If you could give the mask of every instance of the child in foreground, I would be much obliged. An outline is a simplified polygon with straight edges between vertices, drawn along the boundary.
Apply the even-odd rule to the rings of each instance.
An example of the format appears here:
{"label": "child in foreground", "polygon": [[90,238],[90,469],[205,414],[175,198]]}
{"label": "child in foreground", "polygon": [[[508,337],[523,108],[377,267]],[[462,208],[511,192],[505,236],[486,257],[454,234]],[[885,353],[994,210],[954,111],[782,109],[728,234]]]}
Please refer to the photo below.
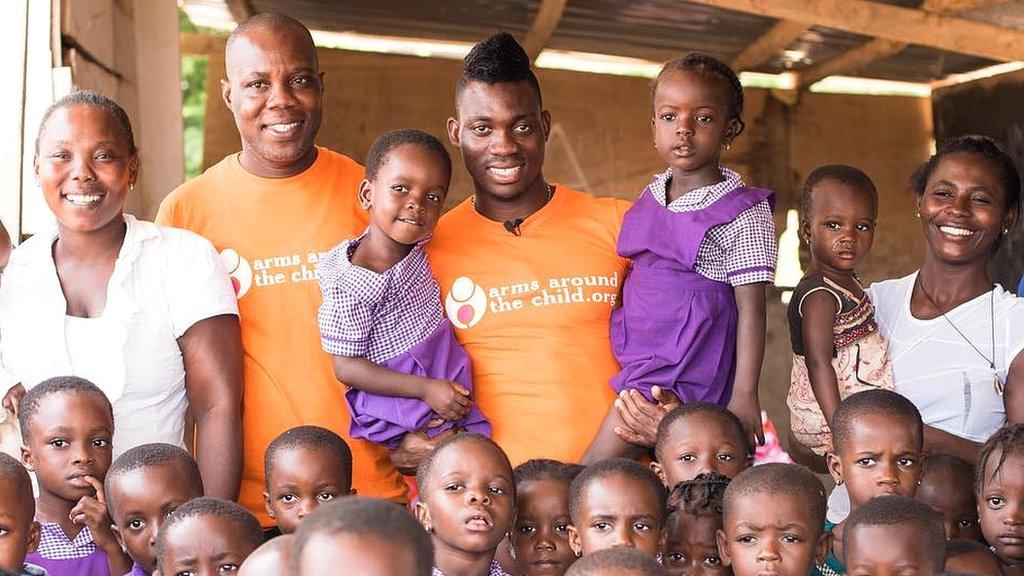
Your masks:
{"label": "child in foreground", "polygon": [[804,185],[801,206],[801,234],[809,245],[812,261],[805,274],[794,290],[788,311],[793,360],[791,383],[787,398],[794,437],[817,456],[822,458],[832,447],[830,423],[841,400],[858,391],[875,388],[893,389],[893,375],[886,341],[879,331],[871,301],[857,277],[855,268],[867,254],[872,244],[878,210],[876,186],[864,172],[851,166],[827,165],[812,171]]}
{"label": "child in foreground", "polygon": [[277,522],[277,531],[271,530],[268,536],[293,533],[301,522],[319,506],[334,499],[352,494],[352,456],[350,448],[342,438],[330,430],[312,425],[291,428],[272,441],[265,453],[265,483],[264,501],[268,515]]}
{"label": "child in foreground", "polygon": [[156,542],[159,531],[169,514],[188,501],[203,496],[203,485],[198,465],[184,449],[170,444],[155,443],[134,447],[118,457],[108,472],[105,481],[108,508],[117,540],[134,562],[129,576],[149,576],[156,570]]}
{"label": "child in foreground", "polygon": [[845,521],[846,526],[843,537],[844,565],[850,574],[878,576],[897,576],[903,574],[913,574],[919,576],[934,576],[943,572],[946,555],[946,541],[941,515],[926,505],[910,498],[897,495],[888,495],[875,498],[855,510]]}
{"label": "child in foreground", "polygon": [[384,500],[361,497],[352,497],[329,503],[319,508],[297,530],[293,547],[294,571],[288,573],[297,576],[321,576],[329,574],[343,574],[338,570],[344,566],[346,575],[359,576],[432,576],[434,557],[434,548],[430,537],[409,513],[401,506]]}
{"label": "child in foreground", "polygon": [[959,539],[955,540],[948,540],[946,544],[946,558],[944,572],[951,572],[973,574],[980,576],[1004,576],[998,556],[986,545],[976,540],[968,540]]}
{"label": "child in foreground", "polygon": [[[280,576],[284,574],[290,574],[292,563],[292,552],[295,536],[290,534],[275,537],[265,542],[248,556],[239,568],[238,576]],[[336,564],[335,567],[342,565]]]}
{"label": "child in foreground", "polygon": [[731,576],[731,572],[723,563],[717,547],[717,532],[723,528],[722,511],[724,492],[730,481],[728,477],[713,472],[699,475],[694,479],[677,484],[669,494],[661,557],[661,561],[671,576]]}
{"label": "child in foreground", "polygon": [[444,205],[451,174],[451,161],[445,148],[433,137],[417,130],[400,130],[380,136],[371,147],[366,160],[366,177],[359,190],[360,203],[370,214],[370,225],[361,237],[343,241],[320,261],[317,268],[323,299],[318,316],[322,346],[333,357],[335,376],[349,387],[345,395],[351,416],[350,436],[397,447],[406,432],[423,431],[432,436],[456,426],[489,436],[491,426],[471,401],[471,369],[468,354],[456,340],[452,326],[441,308],[438,286],[421,245],[431,237]]}
{"label": "child in foreground", "polygon": [[431,535],[434,546],[434,576],[457,574],[468,576],[506,576],[494,558],[497,549],[512,526],[516,494],[512,468],[505,453],[492,440],[482,435],[468,432],[454,435],[443,441],[419,466],[417,476],[420,497],[415,509],[417,518],[425,530]]}
{"label": "child in foreground", "polygon": [[668,573],[653,559],[649,555],[637,550],[626,548],[611,548],[597,551],[577,561],[567,572],[565,576],[664,576]]}
{"label": "child in foreground", "polygon": [[[895,494],[913,499],[921,477],[924,428],[919,412],[912,402],[894,391],[875,389],[858,392],[844,399],[836,410],[832,423],[833,451],[826,456],[829,470],[837,485],[845,485],[849,493],[851,512],[878,496]],[[826,523],[824,531],[833,533],[830,550],[825,562],[815,567],[812,576],[828,576],[846,574],[842,563],[845,522],[837,524]]]}
{"label": "child in foreground", "polygon": [[202,497],[188,501],[167,518],[158,535],[156,547],[160,575],[218,576],[235,573],[248,556],[262,544],[263,536],[259,521],[248,511],[235,503],[214,497]]}
{"label": "child in foreground", "polygon": [[715,473],[731,478],[751,465],[752,448],[740,421],[735,415],[718,405],[700,402],[679,405],[664,416],[658,427],[654,451],[656,460],[651,463],[651,468],[670,490],[681,482],[692,480],[701,474]]}
{"label": "child in foreground", "polygon": [[732,480],[725,491],[723,505],[723,528],[717,532],[718,549],[724,564],[730,568],[735,576],[759,576],[765,574],[775,574],[779,576],[806,576],[814,565],[825,558],[830,536],[823,531],[826,507],[826,495],[821,482],[808,468],[793,464],[769,463],[748,469]]}
{"label": "child in foreground", "polygon": [[1024,507],[1024,423],[1001,428],[985,443],[980,454],[977,481],[977,495],[980,526],[985,539],[999,558],[1006,576],[1019,576],[1024,574]]}
{"label": "child in foreground", "polygon": [[0,540],[0,567],[22,576],[44,576],[46,571],[37,566],[25,563],[26,555],[36,549],[40,536],[40,524],[34,520],[35,508],[31,478],[23,465],[8,454],[0,453],[0,518],[5,533]]}
{"label": "child in foreground", "polygon": [[102,482],[111,464],[114,426],[111,404],[100,389],[85,379],[68,376],[48,379],[29,390],[21,401],[18,415],[23,438],[22,460],[28,470],[35,472],[39,487],[36,514],[42,533],[37,550],[26,557],[26,561],[44,568],[52,576],[120,576],[130,571],[132,563],[119,544],[112,530]]}
{"label": "child in foreground", "polygon": [[516,489],[516,507],[515,522],[510,533],[511,554],[522,576],[562,576],[576,558],[568,540],[568,527],[571,522],[569,504],[569,492],[572,481],[584,469],[579,466],[546,459],[534,459],[517,466],[513,471]]}
{"label": "child in foreground", "polygon": [[926,459],[920,484],[916,491],[915,498],[942,514],[947,539],[952,540],[956,539],[981,540],[981,532],[978,519],[978,509],[974,491],[975,471],[974,466],[958,457],[942,454],[933,454]]}
{"label": "child in foreground", "polygon": [[660,554],[662,528],[663,530],[667,495],[664,485],[651,470],[634,460],[622,458],[612,458],[591,464],[573,480],[570,488],[569,503],[572,524],[568,527],[570,545],[577,555],[587,555],[602,549],[624,547],[635,548],[655,558]]}
{"label": "child in foreground", "polygon": [[[742,132],[743,89],[737,76],[726,64],[707,54],[693,53],[667,63],[653,82],[651,131],[657,153],[668,168],[647,187],[625,215],[618,241],[618,254],[631,259],[631,268],[623,283],[623,305],[612,312],[611,324],[612,349],[622,369],[610,382],[619,394],[635,388],[652,401],[654,385],[675,394],[683,403],[702,401],[726,406],[739,417],[748,433],[761,439],[761,418],[757,392],[765,344],[765,284],[773,282],[777,248],[772,217],[773,191],[746,186],[738,174],[720,165],[721,155]],[[638,450],[617,437],[614,430],[625,425],[614,408],[610,410],[584,461],[593,462],[607,457],[635,455]]]}

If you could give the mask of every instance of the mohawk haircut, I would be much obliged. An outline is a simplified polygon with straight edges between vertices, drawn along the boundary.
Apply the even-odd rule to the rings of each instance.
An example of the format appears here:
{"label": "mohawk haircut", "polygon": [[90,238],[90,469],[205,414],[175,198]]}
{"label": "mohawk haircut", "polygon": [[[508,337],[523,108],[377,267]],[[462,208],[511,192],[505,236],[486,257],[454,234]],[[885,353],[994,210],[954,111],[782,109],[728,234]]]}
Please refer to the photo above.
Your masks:
{"label": "mohawk haircut", "polygon": [[475,45],[464,59],[460,76],[457,82],[455,93],[456,100],[470,82],[479,82],[490,85],[501,83],[516,83],[525,81],[529,83],[536,93],[538,106],[542,106],[542,96],[539,82],[531,67],[530,59],[523,48],[512,35],[506,32],[501,32],[491,36]]}
{"label": "mohawk haircut", "polygon": [[83,378],[75,376],[60,376],[45,380],[28,391],[20,403],[18,416],[23,442],[28,443],[30,436],[30,425],[42,402],[51,396],[66,393],[72,393],[92,396],[105,408],[113,423],[113,410],[110,402],[101,389],[91,382]]}
{"label": "mohawk haircut", "polygon": [[597,481],[614,476],[621,476],[636,480],[650,490],[658,501],[658,507],[661,512],[661,516],[663,520],[667,497],[666,488],[656,474],[647,467],[634,460],[625,458],[610,458],[587,466],[570,484],[569,503],[570,515],[574,523],[579,520],[584,496],[591,484]]}
{"label": "mohawk haircut", "polygon": [[924,550],[926,557],[938,562],[941,571],[947,555],[945,532],[941,515],[930,507],[913,499],[898,495],[886,495],[873,498],[852,512],[847,519],[843,535],[843,549],[848,552],[851,548],[851,542],[858,529],[867,526],[899,526],[902,532],[914,535],[913,541]]}
{"label": "mohawk haircut", "polygon": [[151,443],[140,445],[128,450],[116,459],[107,472],[104,483],[104,488],[108,498],[108,506],[112,509],[118,505],[114,486],[118,479],[136,471],[157,468],[172,468],[179,474],[177,480],[184,482],[198,496],[203,495],[204,489],[202,478],[197,463],[187,451],[180,447],[164,443]]}
{"label": "mohawk haircut", "polygon": [[832,430],[833,435],[834,453],[840,454],[851,433],[854,421],[866,415],[881,415],[893,418],[905,419],[912,422],[916,430],[918,451],[922,450],[924,431],[923,422],[918,410],[910,400],[898,393],[890,390],[878,389],[871,389],[858,392],[849,396],[840,403],[833,417]]}
{"label": "mohawk haircut", "polygon": [[812,528],[820,531],[812,536],[817,539],[824,524],[827,505],[827,497],[823,486],[815,474],[805,467],[796,464],[766,463],[745,470],[732,479],[724,494],[723,501],[723,517],[727,517],[735,507],[737,502],[751,495],[771,495],[776,496],[785,495],[803,504],[812,514]]}
{"label": "mohawk haircut", "polygon": [[587,555],[574,562],[566,572],[564,576],[610,576],[617,575],[664,576],[668,574],[665,569],[649,555],[632,548],[610,548],[597,551]]}

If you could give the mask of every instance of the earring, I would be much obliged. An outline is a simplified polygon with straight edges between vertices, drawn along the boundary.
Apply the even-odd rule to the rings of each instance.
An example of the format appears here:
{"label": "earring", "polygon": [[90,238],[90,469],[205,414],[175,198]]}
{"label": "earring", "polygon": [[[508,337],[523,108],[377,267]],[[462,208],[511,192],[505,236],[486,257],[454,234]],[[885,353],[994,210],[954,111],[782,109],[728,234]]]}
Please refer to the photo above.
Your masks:
{"label": "earring", "polygon": [[654,148],[657,149],[658,149],[658,145],[656,141],[654,143]]}
{"label": "earring", "polygon": [[130,193],[134,193],[135,186],[135,182],[130,182],[129,187],[129,189]]}
{"label": "earring", "polygon": [[731,150],[731,143],[727,142],[723,144],[722,147],[727,151]]}
{"label": "earring", "polygon": [[919,219],[921,218],[921,216],[919,212],[916,212],[915,215],[916,218]]}
{"label": "earring", "polygon": [[1002,235],[1004,236],[1008,234],[1008,228],[1004,228],[1002,231]]}

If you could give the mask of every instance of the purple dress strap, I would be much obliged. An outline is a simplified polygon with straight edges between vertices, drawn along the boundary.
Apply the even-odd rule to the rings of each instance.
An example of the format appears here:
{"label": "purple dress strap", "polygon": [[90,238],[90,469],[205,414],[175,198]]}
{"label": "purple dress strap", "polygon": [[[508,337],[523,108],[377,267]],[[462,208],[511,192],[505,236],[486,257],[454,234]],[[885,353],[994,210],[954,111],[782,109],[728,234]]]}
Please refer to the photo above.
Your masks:
{"label": "purple dress strap", "polygon": [[[465,418],[458,422],[445,422],[440,426],[427,429],[427,424],[438,416],[427,404],[417,399],[385,396],[350,388],[344,394],[351,414],[350,436],[384,444],[395,450],[406,432],[425,430],[427,435],[433,437],[455,426],[489,436],[491,432],[490,424],[474,404]],[[456,339],[452,325],[448,319],[444,320],[433,333],[407,351],[382,363],[387,368],[399,372],[427,378],[453,381],[472,391],[472,371],[468,354]]]}
{"label": "purple dress strap", "polygon": [[773,201],[773,191],[743,186],[731,191],[705,209],[686,212],[673,212],[658,203],[649,187],[625,215],[618,243],[618,254],[632,259],[632,265],[623,285],[623,305],[612,312],[611,335],[613,350],[622,370],[610,381],[616,391],[637,389],[650,399],[652,385],[670,390],[683,402],[703,401],[726,405],[730,399],[735,368],[737,309],[732,285],[704,278],[693,269],[701,243],[710,228],[730,222],[743,212],[762,201]]}
{"label": "purple dress strap", "polygon": [[106,555],[98,549],[85,557],[65,559],[44,558],[37,553],[31,553],[26,556],[26,562],[33,564],[45,569],[49,576],[111,576]]}

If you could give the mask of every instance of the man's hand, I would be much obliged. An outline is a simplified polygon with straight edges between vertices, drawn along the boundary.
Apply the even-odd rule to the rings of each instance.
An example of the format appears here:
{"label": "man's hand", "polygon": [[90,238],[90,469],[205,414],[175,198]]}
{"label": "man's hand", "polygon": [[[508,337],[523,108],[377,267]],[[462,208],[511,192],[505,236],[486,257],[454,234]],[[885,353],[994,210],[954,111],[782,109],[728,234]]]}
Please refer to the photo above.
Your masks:
{"label": "man's hand", "polygon": [[442,441],[456,433],[455,429],[450,429],[430,439],[425,432],[410,432],[405,434],[398,448],[391,452],[391,461],[398,471],[407,476],[414,476],[419,465]]}
{"label": "man's hand", "polygon": [[649,448],[655,445],[658,426],[665,415],[674,408],[680,404],[675,395],[656,386],[651,389],[656,403],[649,402],[638,390],[632,390],[621,392],[615,401],[614,406],[626,427],[617,427],[614,432],[621,439],[632,444]]}

